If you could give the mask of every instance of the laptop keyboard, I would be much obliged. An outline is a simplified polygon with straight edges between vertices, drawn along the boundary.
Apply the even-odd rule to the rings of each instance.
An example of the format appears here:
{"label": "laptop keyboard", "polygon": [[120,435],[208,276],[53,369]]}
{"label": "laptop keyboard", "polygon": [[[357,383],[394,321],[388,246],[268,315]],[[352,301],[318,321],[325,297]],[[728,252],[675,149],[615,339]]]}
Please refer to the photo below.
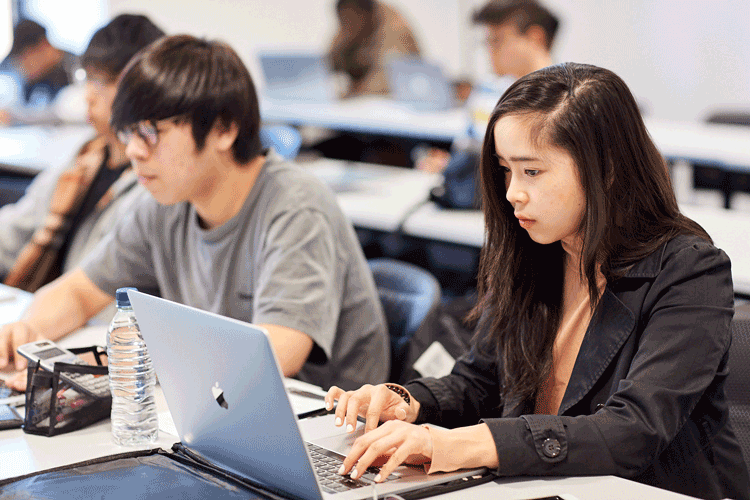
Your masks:
{"label": "laptop keyboard", "polygon": [[[309,443],[307,443],[309,451],[321,489],[329,493],[343,492],[348,490],[367,486],[373,484],[375,476],[379,473],[379,469],[374,467],[368,468],[361,478],[354,480],[347,476],[338,475],[338,471],[344,461],[337,454],[331,451]],[[399,478],[399,473],[393,473],[384,481],[390,481]]]}

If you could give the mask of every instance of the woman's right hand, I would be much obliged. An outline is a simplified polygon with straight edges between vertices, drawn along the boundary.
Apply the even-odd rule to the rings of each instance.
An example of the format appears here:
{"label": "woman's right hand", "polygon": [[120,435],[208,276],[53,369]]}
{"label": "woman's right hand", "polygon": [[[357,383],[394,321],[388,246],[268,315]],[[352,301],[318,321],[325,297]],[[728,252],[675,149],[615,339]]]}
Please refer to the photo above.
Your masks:
{"label": "woman's right hand", "polygon": [[355,391],[344,391],[334,385],[330,388],[325,398],[326,408],[330,411],[334,406],[334,401],[338,401],[335,413],[336,418],[335,425],[340,426],[345,424],[347,432],[352,432],[356,429],[357,417],[362,416],[366,418],[365,433],[377,428],[379,422],[391,420],[399,420],[411,423],[415,423],[419,410],[419,403],[409,394],[410,404],[403,397],[387,386],[393,386],[398,387],[408,394],[404,388],[395,384],[381,384],[374,386],[368,384]]}

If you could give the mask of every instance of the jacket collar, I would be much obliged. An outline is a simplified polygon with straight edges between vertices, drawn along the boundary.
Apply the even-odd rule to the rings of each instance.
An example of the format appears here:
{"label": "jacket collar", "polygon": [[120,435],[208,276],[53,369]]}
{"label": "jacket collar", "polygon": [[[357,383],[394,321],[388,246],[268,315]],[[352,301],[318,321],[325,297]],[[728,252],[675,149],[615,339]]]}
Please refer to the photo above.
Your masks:
{"label": "jacket collar", "polygon": [[657,276],[660,270],[664,257],[668,245],[665,242],[657,251],[641,260],[629,267],[623,267],[615,268],[616,274],[620,274],[625,278],[653,278]]}

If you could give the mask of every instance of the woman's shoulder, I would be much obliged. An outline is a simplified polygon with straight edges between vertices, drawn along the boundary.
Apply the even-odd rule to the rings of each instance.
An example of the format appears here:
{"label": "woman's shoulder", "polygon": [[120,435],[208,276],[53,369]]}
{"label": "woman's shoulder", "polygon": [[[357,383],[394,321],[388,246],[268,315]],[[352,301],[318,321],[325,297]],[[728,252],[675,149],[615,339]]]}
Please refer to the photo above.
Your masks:
{"label": "woman's shoulder", "polygon": [[689,234],[682,234],[676,236],[668,241],[663,247],[663,255],[661,261],[666,262],[673,259],[702,260],[713,257],[720,260],[729,260],[726,254],[709,240],[699,235]]}
{"label": "woman's shoulder", "polygon": [[654,251],[629,267],[620,275],[625,278],[654,278],[665,271],[690,272],[713,269],[729,264],[729,258],[722,250],[713,245],[711,241],[699,235],[693,234],[678,234],[661,245]]}

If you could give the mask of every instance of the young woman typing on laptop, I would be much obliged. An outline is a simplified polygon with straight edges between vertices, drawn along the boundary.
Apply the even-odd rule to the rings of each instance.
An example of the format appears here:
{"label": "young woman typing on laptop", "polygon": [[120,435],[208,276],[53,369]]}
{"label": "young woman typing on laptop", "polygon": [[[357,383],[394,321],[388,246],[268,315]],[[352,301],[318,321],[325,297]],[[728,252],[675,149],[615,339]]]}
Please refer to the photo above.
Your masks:
{"label": "young woman typing on laptop", "polygon": [[457,361],[450,376],[413,380],[404,388],[390,384],[369,386],[348,393],[332,386],[325,400],[330,409],[337,400],[336,423],[354,429],[357,415],[366,416],[366,433],[355,442],[340,472],[357,477],[379,457],[388,456],[380,475],[385,478],[398,464],[426,462],[429,472],[488,465],[499,475],[616,475],[701,498],[748,498],[749,482],[738,443],[730,424],[724,393],[733,303],[730,261],[699,225],[679,213],[665,164],[646,130],[633,97],[622,80],[607,69],[570,63],[541,69],[515,82],[493,110],[484,142],[480,169],[487,234],[479,277],[480,299],[473,313],[480,321],[472,350]]}

